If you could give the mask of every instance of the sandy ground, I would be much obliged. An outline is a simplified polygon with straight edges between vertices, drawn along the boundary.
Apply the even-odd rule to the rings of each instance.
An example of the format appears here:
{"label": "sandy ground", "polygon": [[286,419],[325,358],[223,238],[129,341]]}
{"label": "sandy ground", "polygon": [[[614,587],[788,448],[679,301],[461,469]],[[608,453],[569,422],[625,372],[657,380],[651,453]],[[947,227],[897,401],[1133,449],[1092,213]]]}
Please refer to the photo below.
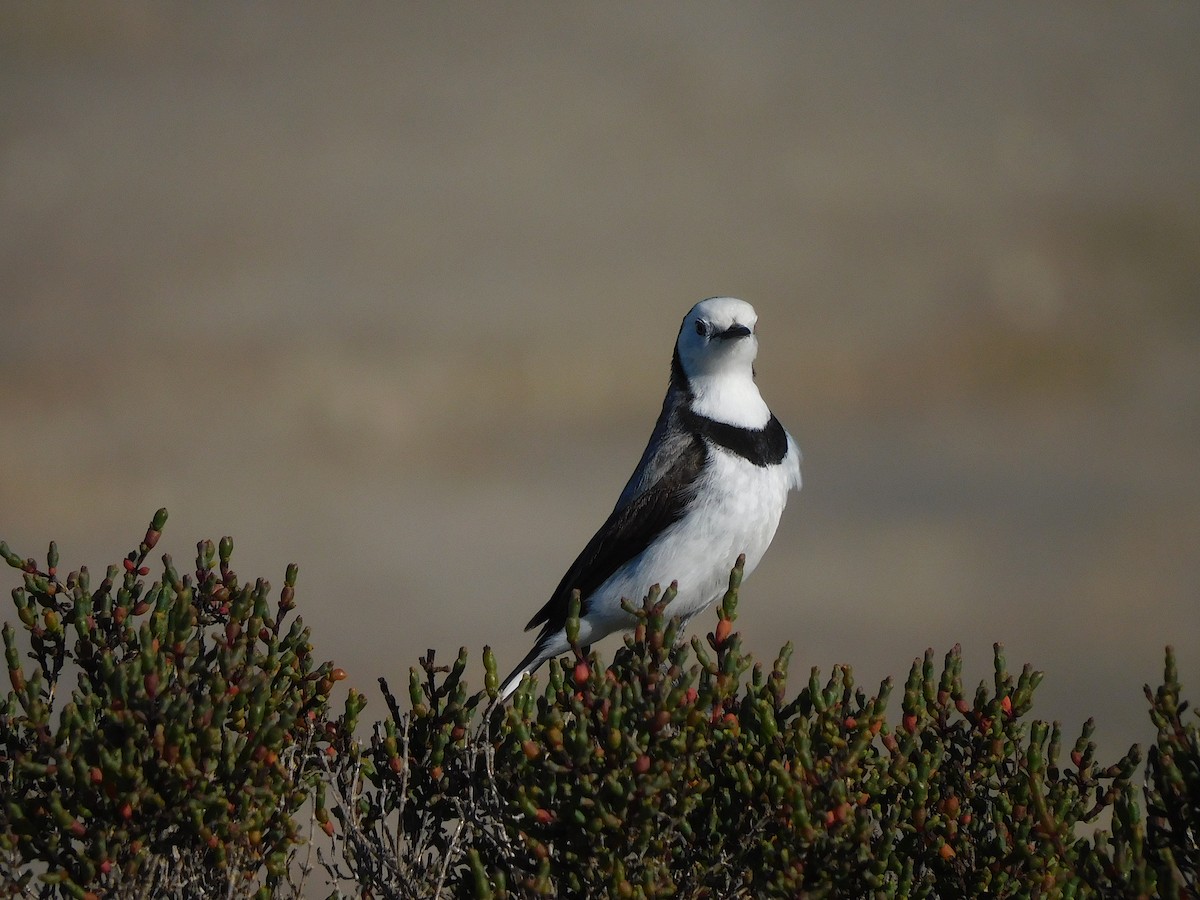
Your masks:
{"label": "sandy ground", "polygon": [[157,506],[172,511],[162,548],[186,561],[199,538],[233,534],[238,571],[280,582],[287,561],[301,564],[298,601],[319,653],[345,666],[381,716],[376,676],[400,683],[423,650],[493,645],[506,667],[529,646],[520,629],[609,510],[657,415],[678,320],[696,299],[725,292],[749,299],[761,314],[759,381],[765,396],[805,450],[805,485],[743,597],[741,627],[758,655],[794,640],[797,686],[810,667],[849,662],[864,683],[904,673],[913,657],[962,642],[971,680],[990,676],[992,642],[1048,673],[1034,711],[1075,731],[1091,715],[1107,756],[1153,736],[1140,686],[1159,677],[1163,644],[1177,645],[1188,696],[1200,698],[1200,7],[1193,4],[614,5],[241,6],[3,4],[0,8],[0,537],[30,556],[57,538],[65,566],[103,567],[135,544]]}

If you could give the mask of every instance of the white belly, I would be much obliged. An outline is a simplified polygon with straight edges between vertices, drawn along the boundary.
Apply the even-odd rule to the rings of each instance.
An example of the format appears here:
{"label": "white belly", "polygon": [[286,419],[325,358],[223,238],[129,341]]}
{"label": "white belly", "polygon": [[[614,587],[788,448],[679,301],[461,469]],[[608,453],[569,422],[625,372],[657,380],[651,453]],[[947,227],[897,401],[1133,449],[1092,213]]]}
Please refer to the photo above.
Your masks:
{"label": "white belly", "polygon": [[719,598],[727,588],[729,574],[740,554],[745,553],[745,575],[753,571],[772,541],[786,503],[788,491],[798,484],[798,467],[781,466],[757,467],[720,448],[713,450],[707,471],[696,486],[697,499],[686,515],[641,554],[617,570],[589,599],[586,620],[581,621],[581,642],[586,643],[634,624],[619,606],[623,597],[638,605],[654,583],[665,589],[672,581],[678,581],[678,592],[667,613],[687,620]]}

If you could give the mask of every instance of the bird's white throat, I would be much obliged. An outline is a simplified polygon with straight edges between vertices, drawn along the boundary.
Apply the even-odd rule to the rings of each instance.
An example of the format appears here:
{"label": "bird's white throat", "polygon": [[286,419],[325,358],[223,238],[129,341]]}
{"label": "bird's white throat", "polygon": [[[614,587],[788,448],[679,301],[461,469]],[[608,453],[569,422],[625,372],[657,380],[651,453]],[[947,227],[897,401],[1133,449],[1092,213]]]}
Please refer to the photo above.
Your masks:
{"label": "bird's white throat", "polygon": [[769,422],[771,413],[762,397],[754,380],[752,371],[748,365],[746,371],[726,370],[710,374],[689,377],[688,381],[693,397],[691,407],[694,412],[718,422],[745,428],[761,429]]}

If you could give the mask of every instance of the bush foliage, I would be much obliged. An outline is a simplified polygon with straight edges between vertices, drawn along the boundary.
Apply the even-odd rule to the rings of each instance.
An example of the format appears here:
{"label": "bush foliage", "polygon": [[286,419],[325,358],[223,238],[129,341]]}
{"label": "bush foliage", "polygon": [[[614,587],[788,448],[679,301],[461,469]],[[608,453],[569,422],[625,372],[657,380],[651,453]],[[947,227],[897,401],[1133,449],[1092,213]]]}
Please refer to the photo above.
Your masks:
{"label": "bush foliage", "polygon": [[230,567],[231,540],[199,543],[195,571],[181,575],[165,556],[161,578],[147,585],[147,561],[167,517],[159,511],[141,543],[93,589],[86,568],[59,579],[53,543],[43,565],[0,544],[0,554],[22,574],[12,599],[20,628],[2,628],[11,689],[0,712],[0,896],[159,897],[911,896],[1190,897],[1200,891],[1200,728],[1180,696],[1173,654],[1168,648],[1163,685],[1147,694],[1156,735],[1143,768],[1138,747],[1108,766],[1097,760],[1090,719],[1075,740],[1029,714],[1040,673],[1011,673],[997,644],[994,679],[967,691],[959,649],[915,661],[901,692],[889,679],[868,693],[845,666],[789,689],[790,644],[766,667],[749,659],[734,628],[741,571],[734,569],[712,633],[683,642],[664,612],[671,590],[628,608],[639,622],[609,667],[576,646],[573,657],[553,662],[540,684],[527,679],[508,705],[497,704],[496,661],[485,647],[483,690],[468,689],[466,650],[445,666],[430,652],[410,672],[406,710],[382,678],[386,716],[359,728],[366,699],[353,688],[336,717],[328,699],[343,671],[313,660],[309,632],[293,614],[296,568],[289,567],[277,599],[265,581],[241,582]]}
{"label": "bush foliage", "polygon": [[290,566],[278,602],[271,604],[266,581],[242,584],[229,566],[232,541],[199,543],[195,572],[180,575],[167,555],[161,579],[147,586],[145,560],[159,539],[167,512],[158,512],[141,543],[93,589],[86,567],[59,580],[57,547],[51,543],[44,568],[0,545],[0,554],[24,576],[11,596],[28,642],[28,674],[11,624],[2,627],[11,690],[0,712],[0,767],[5,785],[0,825],[0,869],[10,893],[24,891],[73,896],[121,894],[159,896],[174,890],[193,896],[217,896],[261,882],[267,892],[286,879],[291,853],[303,838],[296,815],[314,790],[322,770],[312,764],[329,742],[324,715],[335,673],[330,663],[314,666],[307,632],[299,618],[289,624],[296,570]]}

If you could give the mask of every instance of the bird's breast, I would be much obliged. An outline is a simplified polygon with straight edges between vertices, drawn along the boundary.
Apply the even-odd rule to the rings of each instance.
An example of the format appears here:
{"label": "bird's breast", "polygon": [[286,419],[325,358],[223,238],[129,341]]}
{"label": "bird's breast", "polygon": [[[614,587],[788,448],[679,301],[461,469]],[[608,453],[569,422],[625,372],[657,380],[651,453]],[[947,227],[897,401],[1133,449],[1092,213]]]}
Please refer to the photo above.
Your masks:
{"label": "bird's breast", "polygon": [[689,518],[697,541],[707,546],[727,575],[738,555],[745,552],[747,574],[757,565],[773,538],[785,506],[790,485],[788,472],[783,465],[758,466],[721,447],[709,446],[709,463],[697,486],[695,505]]}
{"label": "bird's breast", "polygon": [[783,465],[763,467],[755,465],[725,449],[710,445],[704,470],[695,483],[693,497],[682,517],[666,529],[644,552],[621,568],[595,594],[588,604],[601,627],[611,630],[631,624],[620,610],[621,597],[639,603],[652,584],[664,587],[677,580],[679,590],[669,612],[690,619],[724,592],[730,572],[740,554],[746,554],[745,573],[749,575],[761,560],[776,532],[792,482],[789,468]]}

